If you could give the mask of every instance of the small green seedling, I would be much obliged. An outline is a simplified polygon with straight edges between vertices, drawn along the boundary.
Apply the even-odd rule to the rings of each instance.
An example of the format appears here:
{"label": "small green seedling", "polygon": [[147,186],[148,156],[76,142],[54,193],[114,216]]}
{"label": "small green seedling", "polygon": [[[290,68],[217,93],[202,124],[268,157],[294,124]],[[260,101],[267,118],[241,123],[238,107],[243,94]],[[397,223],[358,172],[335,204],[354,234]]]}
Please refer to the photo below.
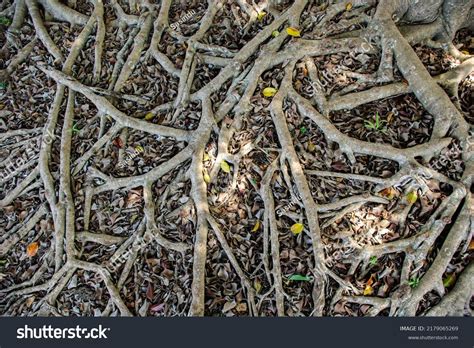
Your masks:
{"label": "small green seedling", "polygon": [[377,265],[378,261],[377,257],[375,256],[371,256],[369,260],[370,265],[374,266]]}
{"label": "small green seedling", "polygon": [[417,288],[418,287],[420,282],[420,278],[416,277],[413,278],[412,278],[408,281],[408,285],[413,288]]}
{"label": "small green seedling", "polygon": [[73,136],[74,134],[78,134],[80,131],[81,130],[77,128],[77,124],[75,122],[72,127],[69,131],[72,132]]}
{"label": "small green seedling", "polygon": [[375,122],[369,121],[371,120],[366,120],[364,124],[365,128],[369,130],[373,130],[377,132],[380,132],[386,134],[387,131],[385,127],[383,127],[383,124],[387,122],[385,121],[380,119],[380,116],[378,112],[377,111],[375,118]]}
{"label": "small green seedling", "polygon": [[307,132],[307,128],[305,126],[301,126],[300,128],[300,132],[302,136],[303,135]]}
{"label": "small green seedling", "polygon": [[11,20],[9,18],[2,16],[0,16],[0,24],[3,25],[7,25],[7,26],[11,24]]}

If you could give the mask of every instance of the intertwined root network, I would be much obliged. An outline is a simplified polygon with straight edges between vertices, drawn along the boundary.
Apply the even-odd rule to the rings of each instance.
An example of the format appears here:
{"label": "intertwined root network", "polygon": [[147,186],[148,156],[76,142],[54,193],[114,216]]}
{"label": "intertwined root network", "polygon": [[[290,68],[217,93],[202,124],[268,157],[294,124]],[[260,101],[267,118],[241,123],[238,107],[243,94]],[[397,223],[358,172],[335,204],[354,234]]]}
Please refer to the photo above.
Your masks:
{"label": "intertwined root network", "polygon": [[[2,314],[71,315],[203,315],[207,314],[274,315],[462,315],[468,311],[473,292],[473,268],[471,264],[473,147],[468,113],[462,106],[459,87],[472,79],[474,58],[451,43],[459,29],[471,25],[473,1],[429,1],[423,6],[414,1],[248,1],[240,0],[176,1],[71,1],[68,5],[55,0],[16,0],[2,11],[13,18],[5,34],[5,48],[14,53],[1,75],[10,82],[2,97],[4,122],[0,145],[6,151],[3,168],[33,146],[35,155],[17,163],[2,181],[0,255]],[[397,139],[390,123],[403,118],[403,114],[380,115],[376,105],[401,105],[408,100],[415,106],[408,112],[420,112],[429,135],[411,129],[405,139]],[[447,51],[456,63],[447,71],[433,77],[413,48],[419,44]],[[458,176],[443,171],[453,145],[459,153]],[[293,234],[289,229],[299,223],[304,232]],[[365,117],[365,123],[353,129],[353,121]]]}

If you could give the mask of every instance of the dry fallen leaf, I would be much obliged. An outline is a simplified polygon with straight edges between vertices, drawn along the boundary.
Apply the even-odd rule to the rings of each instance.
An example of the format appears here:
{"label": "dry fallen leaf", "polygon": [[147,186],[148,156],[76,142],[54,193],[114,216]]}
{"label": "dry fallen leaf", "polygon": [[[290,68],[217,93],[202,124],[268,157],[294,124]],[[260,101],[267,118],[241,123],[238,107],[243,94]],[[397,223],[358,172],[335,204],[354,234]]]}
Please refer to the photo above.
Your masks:
{"label": "dry fallen leaf", "polygon": [[258,231],[260,227],[260,222],[261,221],[257,220],[254,226],[251,231],[254,232]]}
{"label": "dry fallen leaf", "polygon": [[444,287],[449,288],[455,283],[456,279],[456,274],[453,273],[448,275],[443,279],[443,283]]}
{"label": "dry fallen leaf", "polygon": [[29,257],[33,257],[37,254],[39,247],[38,243],[36,242],[34,242],[28,245],[26,250],[27,252],[27,256]]}
{"label": "dry fallen leaf", "polygon": [[398,192],[395,188],[391,187],[387,188],[386,188],[381,191],[380,194],[390,200],[391,200],[396,197],[396,196]]}
{"label": "dry fallen leaf", "polygon": [[374,282],[375,277],[374,274],[372,274],[366,284],[366,286],[363,292],[363,295],[366,296],[372,295],[374,291],[372,287],[372,285]]}
{"label": "dry fallen leaf", "polygon": [[231,171],[229,164],[225,161],[222,161],[220,165],[221,169],[226,173],[230,173]]}
{"label": "dry fallen leaf", "polygon": [[248,311],[247,310],[247,304],[245,303],[239,303],[235,308],[237,312],[241,312],[240,313]]}
{"label": "dry fallen leaf", "polygon": [[204,180],[208,185],[211,181],[211,179],[208,173],[204,173],[203,178]]}
{"label": "dry fallen leaf", "polygon": [[304,225],[300,223],[295,223],[295,224],[291,226],[291,232],[296,235],[300,234],[304,229]]}
{"label": "dry fallen leaf", "polygon": [[154,114],[151,112],[147,113],[145,116],[145,120],[150,121],[148,120],[152,120],[154,118]]}
{"label": "dry fallen leaf", "polygon": [[151,302],[152,301],[154,296],[154,292],[153,285],[150,283],[148,283],[147,292],[146,290],[146,294],[147,300],[148,298]]}
{"label": "dry fallen leaf", "polygon": [[416,202],[418,198],[417,192],[416,191],[412,191],[410,192],[406,195],[406,197],[407,201],[411,204],[417,203]]}
{"label": "dry fallen leaf", "polygon": [[119,137],[118,137],[114,139],[113,142],[114,145],[120,148],[123,148],[124,146],[122,139]]}
{"label": "dry fallen leaf", "polygon": [[258,279],[257,278],[254,282],[254,287],[256,291],[257,294],[260,293],[261,289],[262,289],[262,285]]}
{"label": "dry fallen leaf", "polygon": [[264,17],[265,17],[267,13],[264,11],[260,11],[259,13],[258,11],[257,18],[260,22]]}
{"label": "dry fallen leaf", "polygon": [[372,295],[374,291],[372,287],[370,285],[366,285],[365,290],[364,288],[363,294],[364,296],[368,296]]}
{"label": "dry fallen leaf", "polygon": [[353,5],[350,1],[348,4],[347,2],[346,8],[345,6],[346,11],[350,11],[353,7]]}
{"label": "dry fallen leaf", "polygon": [[300,37],[301,35],[300,31],[297,29],[293,27],[288,27],[286,30],[287,34],[293,37]]}
{"label": "dry fallen leaf", "polygon": [[268,87],[264,89],[263,92],[262,92],[265,97],[272,97],[277,93],[277,89],[276,89],[272,87]]}

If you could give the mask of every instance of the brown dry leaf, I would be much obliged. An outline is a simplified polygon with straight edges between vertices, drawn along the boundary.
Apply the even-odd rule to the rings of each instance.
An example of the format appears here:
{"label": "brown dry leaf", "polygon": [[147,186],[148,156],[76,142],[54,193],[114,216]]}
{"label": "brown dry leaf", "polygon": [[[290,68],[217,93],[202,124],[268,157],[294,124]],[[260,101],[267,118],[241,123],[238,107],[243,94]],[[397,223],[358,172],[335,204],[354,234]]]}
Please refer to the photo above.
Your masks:
{"label": "brown dry leaf", "polygon": [[122,139],[119,137],[118,137],[114,139],[113,142],[114,145],[120,148],[123,148],[124,146]]}
{"label": "brown dry leaf", "polygon": [[394,188],[392,187],[388,187],[390,188],[386,188],[381,191],[380,194],[390,200],[394,199],[397,195],[398,191]]}
{"label": "brown dry leaf", "polygon": [[26,249],[27,255],[29,258],[33,257],[37,254],[39,247],[38,243],[37,242],[33,242],[28,245]]}
{"label": "brown dry leaf", "polygon": [[374,282],[375,278],[374,274],[372,274],[366,284],[366,286],[363,292],[364,297],[365,296],[369,296],[373,294],[374,290],[372,287],[372,285]]}
{"label": "brown dry leaf", "polygon": [[141,196],[141,192],[134,191],[130,191],[126,199],[126,207],[129,208],[141,202],[142,198]]}
{"label": "brown dry leaf", "polygon": [[27,299],[25,302],[26,305],[29,309],[33,303],[35,299],[35,296],[32,296],[28,298]]}
{"label": "brown dry leaf", "polygon": [[147,300],[148,298],[151,302],[153,300],[154,294],[153,285],[150,283],[149,283],[147,289],[146,294]]}
{"label": "brown dry leaf", "polygon": [[239,303],[235,308],[237,312],[242,313],[247,311],[247,304],[245,303]]}
{"label": "brown dry leaf", "polygon": [[394,113],[393,112],[389,112],[387,116],[387,123],[391,124],[390,123],[392,122],[394,115]]}

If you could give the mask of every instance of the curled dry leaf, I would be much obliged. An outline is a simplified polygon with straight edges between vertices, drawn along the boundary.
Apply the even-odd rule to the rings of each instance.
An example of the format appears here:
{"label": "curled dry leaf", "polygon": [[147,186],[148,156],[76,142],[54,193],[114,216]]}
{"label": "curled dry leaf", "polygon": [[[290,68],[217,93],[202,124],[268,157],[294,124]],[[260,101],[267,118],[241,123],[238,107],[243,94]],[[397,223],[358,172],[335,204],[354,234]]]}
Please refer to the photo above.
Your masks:
{"label": "curled dry leaf", "polygon": [[259,230],[260,226],[260,222],[261,221],[257,220],[254,226],[251,231],[253,232],[257,232]]}

